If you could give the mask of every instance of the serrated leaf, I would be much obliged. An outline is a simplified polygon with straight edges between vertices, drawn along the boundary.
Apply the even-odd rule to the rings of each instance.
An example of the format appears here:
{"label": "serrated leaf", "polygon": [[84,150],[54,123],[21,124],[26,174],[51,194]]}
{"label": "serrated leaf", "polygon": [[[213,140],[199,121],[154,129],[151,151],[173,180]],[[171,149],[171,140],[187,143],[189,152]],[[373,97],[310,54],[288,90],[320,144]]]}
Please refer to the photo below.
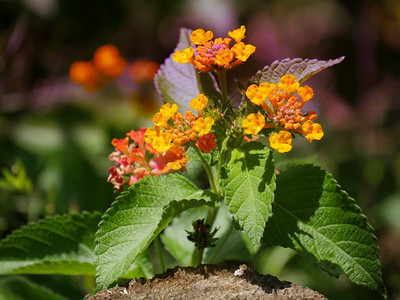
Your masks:
{"label": "serrated leaf", "polygon": [[70,275],[95,275],[94,258],[94,235],[97,229],[97,225],[102,215],[98,212],[90,213],[86,213],[50,217],[28,225],[14,231],[0,242],[0,274],[51,274],[56,273]]}
{"label": "serrated leaf", "polygon": [[241,149],[233,149],[230,161],[223,169],[221,176],[221,183],[227,206],[229,210],[233,215],[234,219],[238,224],[243,232],[248,236],[252,244],[253,252],[257,251],[260,245],[260,241],[263,234],[266,222],[272,213],[272,209],[271,205],[274,199],[275,181],[274,165],[271,151],[259,142],[252,142],[244,145]]}
{"label": "serrated leaf", "polygon": [[136,278],[144,278],[149,279],[153,278],[155,274],[154,273],[153,266],[150,261],[149,255],[148,255],[147,251],[145,251],[139,255],[134,261],[125,274],[120,277],[123,278],[129,279]]}
{"label": "serrated leaf", "polygon": [[[215,80],[209,73],[199,73],[192,64],[188,63],[180,64],[174,61],[173,62],[172,53],[169,58],[167,58],[156,75],[154,80],[156,88],[162,97],[164,102],[175,103],[178,105],[181,111],[191,110],[189,107],[189,102],[201,93],[205,94],[210,99],[220,97]],[[190,36],[191,32],[189,29],[181,28],[179,42],[174,52],[188,47],[191,45]]]}
{"label": "serrated leaf", "polygon": [[275,200],[273,204],[273,215],[267,224],[263,240],[269,244],[292,248],[332,275],[337,277],[341,274],[346,274],[353,282],[370,288],[380,293],[385,297],[386,293],[382,278],[381,266],[375,237],[372,233],[372,228],[367,222],[366,218],[361,212],[354,200],[345,193],[329,173],[317,167],[310,165],[301,165],[288,170],[278,176]]}
{"label": "serrated leaf", "polygon": [[22,276],[8,276],[4,277],[0,277],[0,300],[23,300],[27,299],[44,300],[65,300],[67,299],[59,295],[47,288],[31,281]]}
{"label": "serrated leaf", "polygon": [[251,83],[259,84],[262,82],[271,82],[275,83],[279,82],[280,78],[285,75],[288,74],[294,75],[301,84],[312,76],[325,69],[341,62],[344,60],[344,56],[341,57],[336,59],[325,60],[309,59],[296,58],[292,59],[287,58],[281,61],[276,60],[270,65],[265,66],[262,70],[258,71],[250,80]]}
{"label": "serrated leaf", "polygon": [[214,205],[215,195],[208,191],[199,190],[195,185],[182,176],[175,174],[171,174],[167,176],[151,177],[145,177],[120,195],[109,210],[104,214],[95,238],[97,245],[95,250],[97,257],[96,261],[97,269],[96,281],[98,289],[103,289],[124,274],[137,256],[145,250],[156,236],[163,230],[174,217],[184,210],[193,207],[205,205]]}

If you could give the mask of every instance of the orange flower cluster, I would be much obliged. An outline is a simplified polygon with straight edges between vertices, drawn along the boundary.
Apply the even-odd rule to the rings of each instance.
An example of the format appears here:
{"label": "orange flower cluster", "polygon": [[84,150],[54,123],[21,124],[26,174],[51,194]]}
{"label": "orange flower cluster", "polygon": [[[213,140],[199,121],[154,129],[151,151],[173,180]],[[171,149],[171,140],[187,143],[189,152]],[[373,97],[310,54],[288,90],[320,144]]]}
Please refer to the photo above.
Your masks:
{"label": "orange flower cluster", "polygon": [[[242,25],[241,27],[233,31],[228,32],[229,38],[217,38],[212,40],[214,34],[210,31],[205,32],[203,29],[198,29],[192,32],[190,38],[192,42],[192,47],[191,47],[176,51],[173,55],[173,60],[181,64],[184,63],[192,63],[198,71],[207,72],[212,71],[219,72],[230,69],[246,61],[255,50],[254,46],[249,44],[245,44],[241,41],[245,38],[245,26]],[[231,48],[230,45],[232,39],[236,42]]]}
{"label": "orange flower cluster", "polygon": [[312,121],[317,119],[317,114],[312,111],[307,112],[304,116],[301,111],[304,104],[313,98],[314,94],[310,86],[302,86],[296,81],[296,77],[292,75],[284,75],[277,84],[271,83],[262,83],[258,85],[253,84],[246,89],[246,96],[255,104],[261,106],[264,110],[260,112],[249,114],[242,124],[245,133],[256,135],[264,128],[275,128],[279,131],[270,135],[269,139],[271,147],[281,153],[287,152],[292,149],[292,133],[298,133],[306,137],[309,142],[316,140],[320,140],[324,135],[321,125]]}
{"label": "orange flower cluster", "polygon": [[109,44],[100,47],[95,51],[93,60],[89,61],[78,61],[73,63],[70,67],[69,74],[72,81],[79,84],[87,90],[91,91],[95,91],[100,89],[123,73],[126,67],[126,60],[121,57],[118,49],[114,46]]}
{"label": "orange flower cluster", "polygon": [[[123,189],[124,185],[132,185],[141,178],[151,175],[156,176],[172,172],[171,168],[167,167],[165,155],[156,151],[148,144],[146,144],[144,136],[147,128],[140,128],[139,131],[132,130],[122,139],[113,139],[111,144],[115,147],[115,151],[110,154],[109,159],[116,164],[109,169],[109,176],[107,181],[113,184],[115,192]],[[146,155],[146,152],[153,154],[151,160]]]}
{"label": "orange flower cluster", "polygon": [[146,143],[150,143],[155,150],[160,153],[165,153],[166,162],[168,167],[174,170],[184,169],[188,160],[186,152],[189,143],[193,143],[202,151],[206,153],[211,151],[216,145],[215,141],[215,137],[210,131],[215,121],[210,117],[203,117],[203,111],[209,100],[202,94],[190,101],[190,108],[198,111],[197,117],[190,111],[186,111],[185,116],[178,112],[178,105],[169,103],[162,105],[159,112],[153,116],[154,129],[150,126],[145,133],[145,139]]}

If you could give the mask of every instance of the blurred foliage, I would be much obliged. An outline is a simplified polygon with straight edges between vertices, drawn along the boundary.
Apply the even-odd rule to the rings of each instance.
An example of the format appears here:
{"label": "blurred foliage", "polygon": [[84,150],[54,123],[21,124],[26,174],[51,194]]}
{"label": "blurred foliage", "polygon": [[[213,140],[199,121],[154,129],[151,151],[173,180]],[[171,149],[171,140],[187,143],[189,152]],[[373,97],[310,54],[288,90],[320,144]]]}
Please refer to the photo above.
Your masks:
{"label": "blurred foliage", "polygon": [[[52,214],[88,210],[105,210],[115,198],[111,185],[106,182],[108,168],[112,165],[107,156],[112,151],[111,138],[122,138],[128,130],[148,125],[152,108],[159,103],[151,82],[139,83],[131,80],[127,71],[114,82],[97,92],[88,92],[68,79],[69,66],[75,61],[92,59],[95,49],[106,44],[114,44],[129,63],[141,58],[161,63],[169,56],[177,41],[180,27],[195,28],[203,27],[225,35],[228,29],[244,23],[247,28],[248,41],[257,47],[254,59],[231,72],[229,80],[237,77],[242,83],[264,65],[286,57],[305,57],[323,59],[346,56],[345,62],[309,81],[320,103],[313,104],[325,129],[325,138],[317,145],[295,140],[297,150],[284,156],[318,163],[334,174],[343,188],[356,200],[376,230],[389,299],[400,299],[400,206],[400,133],[398,91],[400,84],[400,3],[395,0],[364,1],[318,0],[307,1],[281,0],[264,1],[210,0],[137,1],[7,0],[0,3],[0,238],[30,221]],[[334,280],[288,249],[268,248],[259,253],[251,267],[315,289],[332,299],[376,299],[376,293],[350,284],[347,279]],[[90,290],[93,285],[92,279],[83,278],[51,280],[43,276],[32,276],[36,286],[44,285],[66,298],[77,298]],[[240,96],[233,89],[230,94]]]}

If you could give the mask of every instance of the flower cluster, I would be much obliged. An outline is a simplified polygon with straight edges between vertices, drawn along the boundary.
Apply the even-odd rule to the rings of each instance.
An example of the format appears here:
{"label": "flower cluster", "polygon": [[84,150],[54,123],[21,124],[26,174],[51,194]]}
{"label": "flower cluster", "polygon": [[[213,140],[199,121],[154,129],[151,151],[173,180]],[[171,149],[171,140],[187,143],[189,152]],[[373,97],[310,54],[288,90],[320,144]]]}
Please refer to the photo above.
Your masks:
{"label": "flower cluster", "polygon": [[320,140],[323,136],[322,126],[312,121],[317,119],[317,114],[312,111],[307,112],[304,116],[301,110],[304,104],[313,98],[314,94],[312,89],[308,86],[302,86],[296,81],[296,77],[292,75],[284,75],[277,84],[273,83],[262,83],[259,85],[254,84],[249,86],[246,91],[246,95],[251,102],[263,108],[262,112],[252,113],[241,123],[245,134],[257,135],[263,128],[275,128],[276,132],[272,133],[269,137],[270,146],[274,149],[281,153],[287,152],[292,149],[292,133],[298,133],[304,136],[310,142],[314,140]]}
{"label": "flower cluster", "polygon": [[146,143],[150,143],[154,150],[160,153],[165,153],[166,166],[174,170],[179,170],[185,168],[188,158],[186,150],[190,144],[195,145],[204,153],[210,152],[216,145],[215,141],[215,137],[211,131],[214,121],[211,117],[204,117],[203,112],[209,100],[202,94],[192,100],[189,105],[191,108],[198,111],[197,117],[190,111],[186,111],[184,116],[178,112],[178,105],[169,103],[162,105],[158,113],[153,116],[154,129],[150,126],[145,133],[145,139]]}
{"label": "flower cluster", "polygon": [[[144,136],[147,128],[141,128],[137,131],[132,130],[128,133],[127,133],[125,138],[119,139],[113,138],[112,143],[116,150],[110,154],[109,159],[116,164],[109,169],[109,178],[106,180],[114,185],[114,190],[117,191],[122,190],[125,184],[132,185],[140,179],[146,176],[152,175],[156,176],[172,172],[173,170],[167,167],[165,155],[156,151],[148,144],[146,144]],[[146,155],[147,151],[150,155]]]}
{"label": "flower cluster", "polygon": [[69,75],[72,81],[79,84],[87,90],[91,91],[95,91],[100,89],[123,73],[127,64],[126,60],[121,57],[118,49],[113,45],[108,44],[100,47],[95,51],[93,59],[90,61],[78,61],[73,63],[70,67]]}
{"label": "flower cluster", "polygon": [[[245,26],[242,25],[239,29],[227,32],[230,38],[217,38],[212,40],[214,34],[210,31],[205,31],[202,29],[198,29],[192,32],[190,38],[192,42],[192,46],[184,49],[176,51],[173,55],[173,60],[181,64],[184,63],[192,63],[198,71],[207,72],[212,71],[219,72],[230,69],[246,61],[255,50],[253,45],[243,43],[242,41],[245,37]],[[233,38],[235,43],[231,48],[230,44]]]}

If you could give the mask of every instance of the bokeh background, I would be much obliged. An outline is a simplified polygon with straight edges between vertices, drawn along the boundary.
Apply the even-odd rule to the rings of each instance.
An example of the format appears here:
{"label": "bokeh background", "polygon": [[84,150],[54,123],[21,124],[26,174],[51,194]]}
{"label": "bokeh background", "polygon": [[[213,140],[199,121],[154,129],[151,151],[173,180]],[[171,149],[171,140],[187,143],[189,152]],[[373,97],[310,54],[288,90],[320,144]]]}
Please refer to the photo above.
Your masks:
{"label": "bokeh background", "polygon": [[[308,83],[316,91],[312,108],[318,112],[325,134],[323,141],[310,143],[296,140],[293,152],[276,158],[283,164],[288,158],[319,164],[335,175],[340,184],[357,202],[374,228],[379,244],[384,278],[390,299],[400,299],[400,153],[399,92],[400,84],[400,2],[395,0],[367,1],[309,0],[276,0],[272,1],[206,0],[136,1],[54,0],[1,0],[0,5],[0,170],[0,238],[30,221],[54,214],[107,209],[115,197],[111,184],[106,182],[108,168],[112,165],[107,156],[113,149],[110,142],[113,137],[122,138],[128,130],[148,125],[152,114],[160,102],[151,81],[135,80],[128,67],[137,60],[150,60],[160,64],[173,50],[178,40],[180,27],[210,29],[218,36],[226,36],[226,32],[246,24],[247,42],[256,46],[256,52],[246,64],[229,73],[229,80],[236,78],[243,83],[259,69],[277,59],[292,57],[327,59],[345,56],[344,62],[313,77]],[[260,271],[316,289],[331,299],[378,299],[378,294],[349,282],[345,276],[335,280],[290,250],[279,248],[270,248],[259,253],[252,266]],[[129,64],[122,76],[91,92],[70,81],[68,73],[72,62],[92,60],[95,49],[106,44],[114,44]],[[77,299],[89,291],[84,279],[59,276],[29,276],[32,280],[56,290],[66,297]],[[231,84],[231,97],[237,97],[235,89]]]}

